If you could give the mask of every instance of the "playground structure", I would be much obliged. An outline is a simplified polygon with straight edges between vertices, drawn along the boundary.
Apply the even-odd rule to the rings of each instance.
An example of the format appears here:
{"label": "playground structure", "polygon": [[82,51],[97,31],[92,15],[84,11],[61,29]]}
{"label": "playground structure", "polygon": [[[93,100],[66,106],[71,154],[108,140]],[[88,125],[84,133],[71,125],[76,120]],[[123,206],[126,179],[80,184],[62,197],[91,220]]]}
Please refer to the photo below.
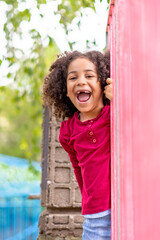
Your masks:
{"label": "playground structure", "polygon": [[59,135],[60,121],[57,121],[54,115],[54,108],[49,112],[47,107],[45,107],[44,110],[43,126],[42,161],[42,172],[41,195],[41,205],[46,208],[41,214],[39,221],[39,240],[48,238],[53,239],[57,237],[64,239],[69,236],[80,237],[82,233],[82,228],[83,218],[81,215],[81,196],[68,155],[67,154],[62,147],[59,142]]}

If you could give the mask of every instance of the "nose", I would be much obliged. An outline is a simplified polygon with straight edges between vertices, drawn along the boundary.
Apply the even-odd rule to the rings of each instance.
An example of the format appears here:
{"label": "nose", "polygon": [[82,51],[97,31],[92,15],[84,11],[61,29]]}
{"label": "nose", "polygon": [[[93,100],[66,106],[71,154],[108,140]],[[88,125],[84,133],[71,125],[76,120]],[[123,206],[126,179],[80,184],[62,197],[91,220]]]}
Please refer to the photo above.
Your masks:
{"label": "nose", "polygon": [[84,76],[81,76],[78,78],[77,85],[81,86],[86,85],[86,80]]}

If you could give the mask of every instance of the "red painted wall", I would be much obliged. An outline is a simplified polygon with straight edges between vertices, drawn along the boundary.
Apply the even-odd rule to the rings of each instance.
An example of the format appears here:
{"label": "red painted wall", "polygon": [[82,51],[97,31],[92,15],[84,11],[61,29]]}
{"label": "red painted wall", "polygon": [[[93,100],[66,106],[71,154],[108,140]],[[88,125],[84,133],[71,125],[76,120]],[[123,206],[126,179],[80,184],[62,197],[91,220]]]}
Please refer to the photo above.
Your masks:
{"label": "red painted wall", "polygon": [[112,140],[112,205],[112,240],[160,240],[160,109],[160,31],[160,4],[159,0],[150,1],[150,0],[117,0],[111,2],[109,14],[107,32],[108,30],[109,47],[111,51],[111,74],[114,84],[114,97],[112,105]]}

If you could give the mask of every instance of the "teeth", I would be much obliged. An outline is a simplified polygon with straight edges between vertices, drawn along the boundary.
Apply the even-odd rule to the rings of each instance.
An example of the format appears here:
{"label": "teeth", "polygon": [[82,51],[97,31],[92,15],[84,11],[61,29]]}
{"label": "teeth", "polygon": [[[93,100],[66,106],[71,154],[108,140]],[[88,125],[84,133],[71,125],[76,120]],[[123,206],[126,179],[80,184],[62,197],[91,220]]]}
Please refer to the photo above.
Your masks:
{"label": "teeth", "polygon": [[86,93],[90,93],[90,91],[85,90],[83,91],[77,91],[77,94],[80,94],[82,92]]}

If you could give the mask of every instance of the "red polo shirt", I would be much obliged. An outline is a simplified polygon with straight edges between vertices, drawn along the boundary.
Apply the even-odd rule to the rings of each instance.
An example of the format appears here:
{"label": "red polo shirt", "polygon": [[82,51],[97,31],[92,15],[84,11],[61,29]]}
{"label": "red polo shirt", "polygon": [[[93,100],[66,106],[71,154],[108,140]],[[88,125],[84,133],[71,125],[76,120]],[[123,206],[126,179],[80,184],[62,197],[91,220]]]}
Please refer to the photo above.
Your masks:
{"label": "red polo shirt", "polygon": [[73,117],[61,123],[60,134],[59,139],[62,146],[67,152],[70,158],[75,174],[76,178],[82,194],[82,214],[92,214],[101,212],[107,210],[111,207],[111,203],[110,199],[111,195],[110,182],[110,106],[106,105],[102,110],[100,114],[94,119],[83,122],[80,121],[78,117],[78,112],[75,113]]}

